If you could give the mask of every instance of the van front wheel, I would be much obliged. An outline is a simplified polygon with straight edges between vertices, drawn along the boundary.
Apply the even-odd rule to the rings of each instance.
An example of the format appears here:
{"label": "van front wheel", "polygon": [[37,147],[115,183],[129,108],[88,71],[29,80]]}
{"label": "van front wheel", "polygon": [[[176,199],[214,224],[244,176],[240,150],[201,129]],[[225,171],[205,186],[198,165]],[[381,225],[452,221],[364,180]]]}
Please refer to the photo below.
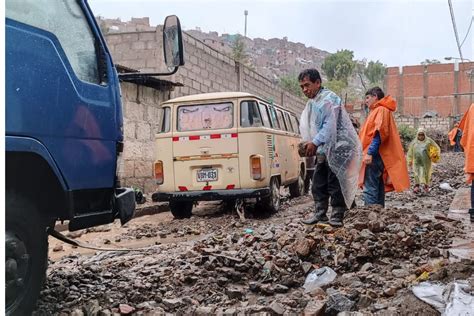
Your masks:
{"label": "van front wheel", "polygon": [[172,214],[176,219],[190,218],[192,214],[193,202],[191,201],[173,201],[173,200],[169,202],[169,207]]}
{"label": "van front wheel", "polygon": [[273,177],[270,182],[270,195],[262,200],[263,203],[266,209],[271,212],[277,212],[280,206],[280,184],[278,178],[274,177]]}

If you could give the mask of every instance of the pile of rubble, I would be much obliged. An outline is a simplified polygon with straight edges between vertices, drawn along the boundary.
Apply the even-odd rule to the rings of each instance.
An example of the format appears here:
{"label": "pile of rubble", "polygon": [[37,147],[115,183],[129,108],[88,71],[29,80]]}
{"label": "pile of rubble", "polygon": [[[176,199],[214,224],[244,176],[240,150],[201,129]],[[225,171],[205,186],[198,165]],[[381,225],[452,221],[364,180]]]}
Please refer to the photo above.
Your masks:
{"label": "pile of rubble", "polygon": [[[68,315],[158,314],[162,313],[242,315],[256,313],[282,314],[335,315],[343,311],[361,311],[365,313],[378,313],[404,311],[409,314],[416,310],[436,314],[435,310],[410,296],[409,285],[426,280],[446,280],[452,278],[468,278],[474,274],[474,265],[470,262],[450,263],[448,249],[453,238],[462,234],[462,223],[446,218],[444,214],[455,192],[437,188],[441,182],[448,182],[454,189],[464,185],[461,153],[443,154],[442,163],[435,165],[432,190],[425,194],[394,193],[387,195],[388,207],[383,209],[375,207],[358,207],[346,213],[344,228],[335,229],[327,225],[305,226],[299,220],[314,208],[310,196],[284,202],[282,211],[269,218],[249,217],[243,223],[234,214],[224,214],[204,220],[197,217],[165,223],[149,223],[132,228],[112,241],[126,244],[126,240],[145,239],[166,241],[135,252],[102,252],[90,257],[71,255],[51,264],[47,281],[38,305],[37,315],[63,314]],[[323,285],[307,287],[310,274],[327,267],[333,269],[338,277]]]}
{"label": "pile of rubble", "polygon": [[[347,214],[344,228],[338,230],[326,225],[306,226],[300,224],[298,218],[284,220],[277,224],[254,223],[248,227],[235,220],[225,229],[213,233],[200,241],[185,243],[154,246],[140,252],[122,253],[100,253],[92,257],[67,257],[54,264],[40,302],[38,313],[59,313],[90,314],[91,309],[101,311],[102,315],[117,313],[163,312],[208,314],[219,313],[229,314],[263,312],[278,314],[285,312],[296,313],[326,310],[328,314],[344,310],[358,310],[372,306],[380,298],[392,296],[426,272],[435,269],[428,264],[429,258],[446,258],[450,237],[457,232],[458,223],[433,220],[420,220],[411,210],[401,209],[356,208]],[[327,288],[305,293],[303,287],[306,277],[312,270],[324,266],[330,266],[339,274],[338,278]],[[193,235],[195,229],[189,228],[185,233]],[[441,260],[439,266],[446,264]]]}

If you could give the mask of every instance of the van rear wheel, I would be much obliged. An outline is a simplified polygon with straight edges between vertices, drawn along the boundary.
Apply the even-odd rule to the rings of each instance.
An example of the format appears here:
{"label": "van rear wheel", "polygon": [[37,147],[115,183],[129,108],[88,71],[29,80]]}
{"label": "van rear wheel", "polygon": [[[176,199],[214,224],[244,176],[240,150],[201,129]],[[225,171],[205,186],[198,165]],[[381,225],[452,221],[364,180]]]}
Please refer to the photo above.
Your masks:
{"label": "van rear wheel", "polygon": [[190,218],[192,215],[193,202],[191,201],[173,201],[173,200],[169,202],[169,207],[172,214],[176,219]]}
{"label": "van rear wheel", "polygon": [[305,195],[305,181],[301,172],[297,180],[297,181],[289,185],[289,187],[290,197],[293,198],[299,197]]}
{"label": "van rear wheel", "polygon": [[274,177],[273,177],[270,182],[270,194],[269,196],[262,199],[263,204],[266,209],[271,212],[277,212],[280,206],[280,184],[278,178]]}

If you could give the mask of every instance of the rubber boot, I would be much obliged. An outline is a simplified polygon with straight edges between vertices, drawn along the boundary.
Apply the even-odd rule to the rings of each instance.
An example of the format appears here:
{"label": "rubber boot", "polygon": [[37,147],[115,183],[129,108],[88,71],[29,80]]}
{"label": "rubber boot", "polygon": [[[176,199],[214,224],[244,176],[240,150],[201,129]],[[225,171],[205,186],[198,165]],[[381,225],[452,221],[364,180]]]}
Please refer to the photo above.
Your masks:
{"label": "rubber boot", "polygon": [[472,209],[469,209],[470,219],[471,223],[474,223],[474,208],[470,208]]}
{"label": "rubber boot", "polygon": [[333,208],[329,222],[330,225],[334,227],[342,227],[343,225],[343,220],[346,209],[342,207],[336,207],[338,208]]}
{"label": "rubber boot", "polygon": [[326,214],[328,208],[328,204],[316,203],[316,209],[314,213],[313,217],[310,218],[306,220],[302,220],[302,223],[308,225],[313,225],[317,223],[328,223],[328,218]]}

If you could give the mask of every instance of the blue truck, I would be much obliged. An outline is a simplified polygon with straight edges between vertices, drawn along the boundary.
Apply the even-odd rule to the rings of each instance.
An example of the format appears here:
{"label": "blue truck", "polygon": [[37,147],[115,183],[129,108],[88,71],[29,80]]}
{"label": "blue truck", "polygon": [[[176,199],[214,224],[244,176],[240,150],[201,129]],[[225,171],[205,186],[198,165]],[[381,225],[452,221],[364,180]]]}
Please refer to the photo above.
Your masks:
{"label": "blue truck", "polygon": [[[27,315],[32,313],[44,281],[47,266],[48,234],[58,220],[67,220],[71,231],[113,222],[118,217],[122,224],[132,219],[135,208],[135,195],[133,189],[120,187],[117,171],[123,146],[123,124],[119,78],[103,36],[86,0],[6,0],[6,25],[6,104],[5,147],[6,164],[5,293],[6,315]],[[169,73],[140,73],[122,74],[124,78],[157,75],[168,75],[176,72],[179,66],[184,64],[181,31],[179,20],[175,15],[166,18],[163,30],[164,40],[163,46],[165,63]]]}

